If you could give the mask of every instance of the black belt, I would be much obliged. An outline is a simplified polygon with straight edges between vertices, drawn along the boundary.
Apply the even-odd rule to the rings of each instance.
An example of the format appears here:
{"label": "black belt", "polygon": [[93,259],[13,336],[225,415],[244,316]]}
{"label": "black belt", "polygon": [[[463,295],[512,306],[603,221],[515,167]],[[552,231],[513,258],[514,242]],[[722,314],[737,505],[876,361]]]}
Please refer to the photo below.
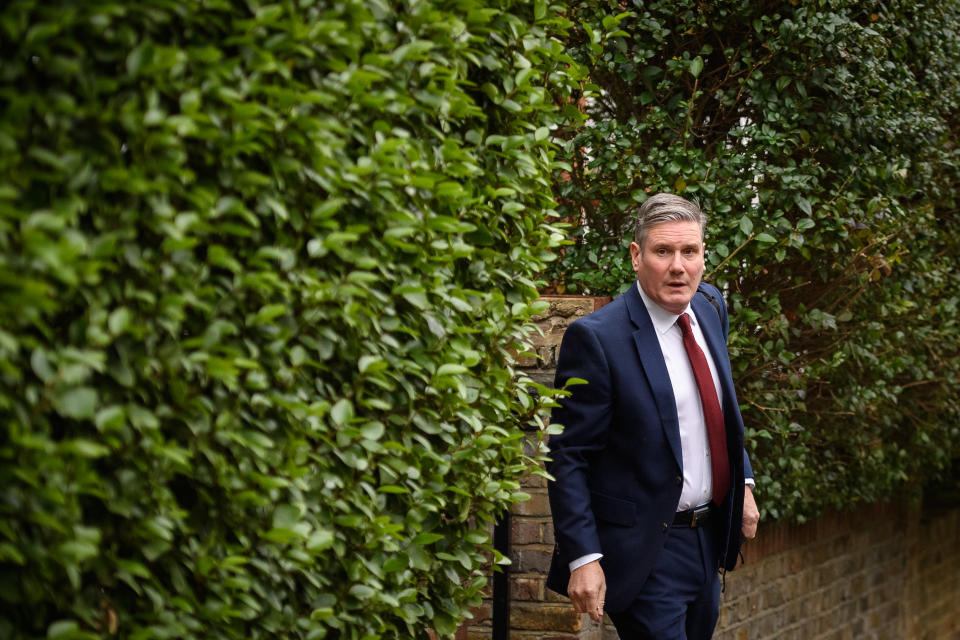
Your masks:
{"label": "black belt", "polygon": [[704,525],[716,514],[717,510],[712,503],[692,509],[676,512],[672,526],[682,526],[694,528]]}

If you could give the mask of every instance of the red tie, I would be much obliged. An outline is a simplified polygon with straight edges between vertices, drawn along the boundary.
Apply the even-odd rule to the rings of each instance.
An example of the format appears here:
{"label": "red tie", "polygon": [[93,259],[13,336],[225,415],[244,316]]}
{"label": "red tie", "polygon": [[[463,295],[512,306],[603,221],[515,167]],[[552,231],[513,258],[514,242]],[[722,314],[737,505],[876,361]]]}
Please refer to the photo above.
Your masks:
{"label": "red tie", "polygon": [[719,401],[707,361],[703,352],[696,341],[691,328],[689,315],[685,313],[679,316],[678,322],[683,334],[683,343],[691,363],[702,403],[711,455],[711,461],[713,488],[713,502],[719,505],[727,495],[730,486],[729,469],[729,462],[726,444],[725,425]]}

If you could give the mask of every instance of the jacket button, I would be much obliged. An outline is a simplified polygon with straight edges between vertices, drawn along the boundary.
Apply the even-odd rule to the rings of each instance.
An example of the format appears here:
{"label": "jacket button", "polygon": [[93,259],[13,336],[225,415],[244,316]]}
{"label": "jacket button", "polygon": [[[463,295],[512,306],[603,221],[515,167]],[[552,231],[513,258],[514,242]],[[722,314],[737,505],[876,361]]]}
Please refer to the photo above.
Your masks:
{"label": "jacket button", "polygon": [[675,478],[675,482],[677,486],[682,486],[683,484],[683,479],[681,475],[677,475]]}
{"label": "jacket button", "polygon": [[662,530],[663,532],[667,532],[669,528],[669,527],[668,523],[664,522],[663,524],[662,522]]}

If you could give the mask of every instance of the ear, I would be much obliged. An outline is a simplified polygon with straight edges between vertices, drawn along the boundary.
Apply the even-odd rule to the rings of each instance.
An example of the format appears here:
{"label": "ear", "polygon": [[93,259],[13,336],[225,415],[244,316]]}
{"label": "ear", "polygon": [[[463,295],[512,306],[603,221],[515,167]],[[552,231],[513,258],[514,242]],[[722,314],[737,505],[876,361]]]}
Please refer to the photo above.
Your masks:
{"label": "ear", "polygon": [[635,242],[631,242],[630,245],[631,264],[634,271],[638,272],[640,268],[642,255],[642,251],[639,245]]}

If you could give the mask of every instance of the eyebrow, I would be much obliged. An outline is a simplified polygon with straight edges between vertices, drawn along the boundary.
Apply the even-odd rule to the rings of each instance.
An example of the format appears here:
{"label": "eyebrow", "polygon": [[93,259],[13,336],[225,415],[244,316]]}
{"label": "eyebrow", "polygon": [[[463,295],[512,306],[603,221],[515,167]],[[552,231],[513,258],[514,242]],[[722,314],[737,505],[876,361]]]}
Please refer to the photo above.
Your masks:
{"label": "eyebrow", "polygon": [[[652,249],[654,250],[667,249],[671,249],[675,246],[673,244],[664,242],[653,244]],[[680,250],[691,249],[699,250],[702,244],[698,243],[689,243],[687,244],[678,245]]]}

